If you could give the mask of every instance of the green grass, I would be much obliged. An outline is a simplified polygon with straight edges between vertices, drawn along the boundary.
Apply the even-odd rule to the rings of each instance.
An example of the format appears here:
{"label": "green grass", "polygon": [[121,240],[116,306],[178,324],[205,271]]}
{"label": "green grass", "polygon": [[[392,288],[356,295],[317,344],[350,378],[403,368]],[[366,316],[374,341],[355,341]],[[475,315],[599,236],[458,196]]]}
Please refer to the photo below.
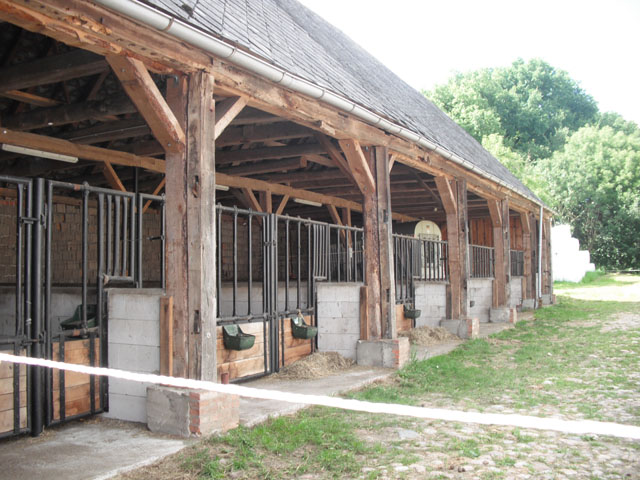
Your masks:
{"label": "green grass", "polygon": [[[536,321],[523,322],[486,340],[468,341],[449,354],[422,361],[413,360],[396,374],[392,381],[370,387],[348,396],[370,401],[418,405],[423,404],[460,408],[490,409],[497,403],[527,414],[533,408],[552,407],[561,414],[582,416],[589,419],[616,421],[603,415],[598,401],[632,399],[638,395],[638,378],[628,372],[640,372],[640,329],[603,331],[603,322],[623,312],[640,312],[640,299],[634,293],[640,284],[640,277],[604,275],[595,271],[580,284],[557,285],[558,304],[536,311]],[[409,466],[420,460],[419,449],[410,441],[376,437],[377,433],[398,427],[417,428],[412,420],[360,414],[325,408],[309,408],[292,417],[282,417],[250,429],[241,427],[221,436],[213,437],[193,448],[179,468],[200,478],[219,479],[233,475],[238,478],[296,478],[305,474],[321,478],[388,478],[378,469],[393,463]],[[492,446],[507,440],[518,448],[518,459],[537,441],[535,437],[514,429],[481,434],[468,438],[451,435],[445,437],[441,446],[433,449],[451,457],[476,458],[491,451]],[[516,461],[511,455],[495,461],[501,472],[484,472],[480,478],[501,478]],[[640,424],[640,409],[631,405],[626,408],[633,424]],[[602,440],[583,436],[583,441],[598,449]],[[567,450],[566,454],[578,458],[577,450]],[[376,470],[361,474],[364,465]]]}

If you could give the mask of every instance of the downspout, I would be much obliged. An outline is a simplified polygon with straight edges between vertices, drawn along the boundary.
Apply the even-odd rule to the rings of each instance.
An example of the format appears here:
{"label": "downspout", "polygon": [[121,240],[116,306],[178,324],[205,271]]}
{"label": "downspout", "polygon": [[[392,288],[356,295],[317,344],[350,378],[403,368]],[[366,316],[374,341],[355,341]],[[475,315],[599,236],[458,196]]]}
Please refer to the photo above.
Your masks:
{"label": "downspout", "polygon": [[[454,153],[403,127],[390,122],[379,115],[366,109],[343,97],[299,77],[293,75],[212,35],[206,33],[179,20],[135,0],[94,0],[96,3],[172,36],[253,73],[270,81],[323,102],[345,112],[353,115],[370,124],[434,152],[463,167],[510,190],[515,191],[512,186],[495,176],[478,168],[473,164]],[[543,209],[542,203],[524,192],[516,192]]]}

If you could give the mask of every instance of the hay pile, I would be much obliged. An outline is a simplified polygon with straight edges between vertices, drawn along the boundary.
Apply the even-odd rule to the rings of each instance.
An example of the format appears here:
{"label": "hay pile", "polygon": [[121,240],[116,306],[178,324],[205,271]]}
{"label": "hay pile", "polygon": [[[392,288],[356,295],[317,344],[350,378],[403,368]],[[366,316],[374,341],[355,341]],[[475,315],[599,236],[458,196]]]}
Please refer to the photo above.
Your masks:
{"label": "hay pile", "polygon": [[323,377],[348,369],[354,364],[353,360],[345,358],[336,352],[316,352],[309,356],[303,358],[284,368],[278,373],[272,376],[281,379],[310,379]]}
{"label": "hay pile", "polygon": [[411,344],[426,346],[453,341],[458,341],[461,339],[456,335],[452,334],[442,327],[434,327],[424,326],[422,327],[415,328],[405,332],[401,332],[397,335],[409,338]]}

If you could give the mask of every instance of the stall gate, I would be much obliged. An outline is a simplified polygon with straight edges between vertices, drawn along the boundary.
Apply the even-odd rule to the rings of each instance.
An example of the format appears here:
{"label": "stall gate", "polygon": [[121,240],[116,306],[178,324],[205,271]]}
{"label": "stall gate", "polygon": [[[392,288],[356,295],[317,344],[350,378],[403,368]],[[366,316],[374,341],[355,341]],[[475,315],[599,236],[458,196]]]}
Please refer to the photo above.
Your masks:
{"label": "stall gate", "polygon": [[[105,288],[111,286],[142,288],[143,244],[151,240],[161,241],[164,252],[164,197],[125,192],[50,180],[0,176],[4,197],[10,199],[2,204],[15,206],[15,243],[2,246],[13,253],[15,262],[14,289],[4,304],[13,303],[13,313],[5,312],[0,327],[0,349],[21,355],[96,366],[107,366],[107,323],[105,303]],[[107,379],[34,367],[27,368],[4,364],[0,368],[0,437],[29,432],[36,436],[47,426],[108,410]],[[81,244],[81,259],[64,263],[80,271],[81,285],[78,303],[73,316],[62,323],[52,315],[54,264],[60,265],[59,259],[52,261],[52,255],[65,256],[65,247],[55,240],[54,227],[59,205],[76,205],[80,213],[78,240]],[[151,205],[160,213],[161,223],[158,238],[143,238],[143,212]],[[161,282],[164,287],[164,255],[160,255]]]}
{"label": "stall gate", "polygon": [[[217,234],[217,287],[218,365],[219,375],[229,375],[230,380],[247,380],[279,371],[281,367],[313,351],[316,341],[298,342],[292,339],[289,319],[301,313],[308,324],[316,325],[315,285],[317,281],[362,282],[364,277],[363,246],[364,236],[362,228],[342,226],[293,217],[217,205],[216,210]],[[255,346],[245,352],[225,348],[222,328],[229,325],[239,326],[246,333],[255,335]]]}

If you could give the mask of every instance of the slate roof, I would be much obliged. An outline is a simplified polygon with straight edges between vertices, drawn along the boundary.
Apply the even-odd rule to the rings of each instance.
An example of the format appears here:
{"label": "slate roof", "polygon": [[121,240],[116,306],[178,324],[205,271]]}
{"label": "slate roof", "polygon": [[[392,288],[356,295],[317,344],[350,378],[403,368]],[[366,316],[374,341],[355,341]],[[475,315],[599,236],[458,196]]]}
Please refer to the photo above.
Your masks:
{"label": "slate roof", "polygon": [[472,137],[431,102],[397,76],[338,29],[295,0],[145,0],[146,3],[206,32],[232,42],[280,68],[343,96],[394,123],[405,127],[465,159],[483,171],[499,178],[521,194],[538,199],[531,191]]}

